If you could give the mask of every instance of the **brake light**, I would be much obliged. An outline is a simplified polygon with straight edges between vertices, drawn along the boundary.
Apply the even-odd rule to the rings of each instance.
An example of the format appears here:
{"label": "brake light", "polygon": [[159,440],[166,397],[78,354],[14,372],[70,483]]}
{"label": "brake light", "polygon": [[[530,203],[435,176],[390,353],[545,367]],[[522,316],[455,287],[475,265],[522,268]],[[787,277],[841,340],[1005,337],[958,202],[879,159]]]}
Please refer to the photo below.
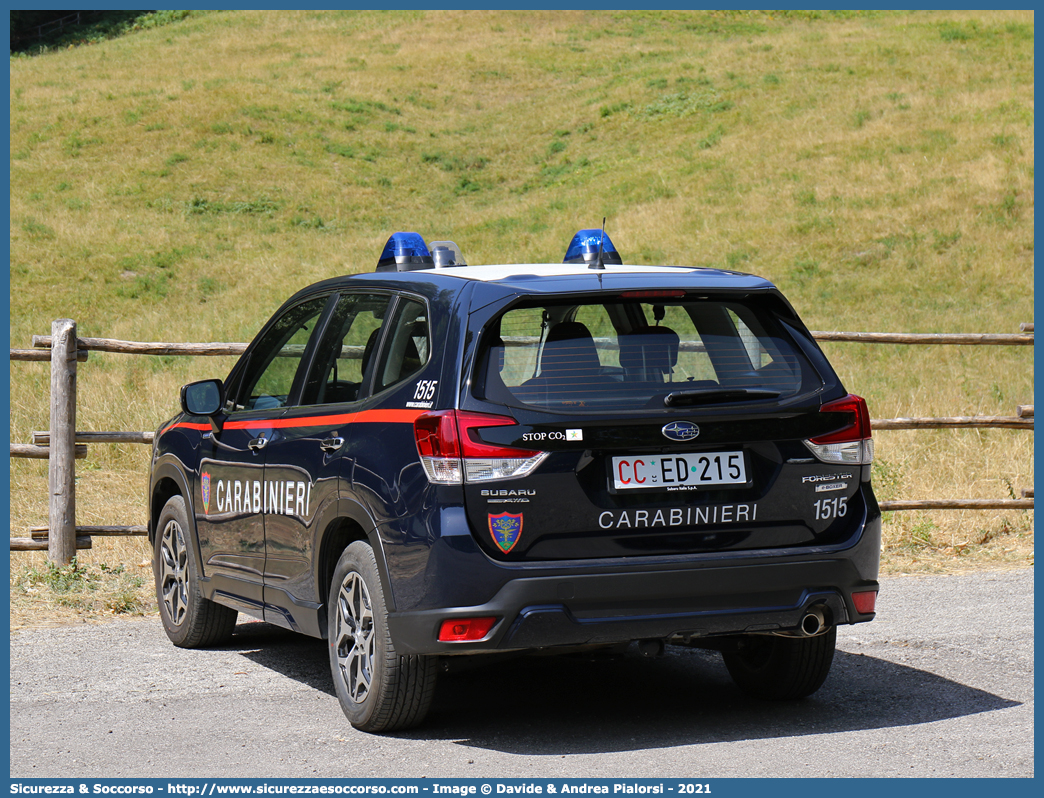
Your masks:
{"label": "brake light", "polygon": [[876,599],[878,591],[871,591],[855,592],[850,595],[856,610],[861,614],[871,614],[875,612]]}
{"label": "brake light", "polygon": [[683,298],[687,293],[682,290],[636,290],[632,291],[627,291],[620,294],[621,298],[636,298],[640,299],[653,298]]}
{"label": "brake light", "polygon": [[873,459],[873,443],[868,409],[865,400],[858,396],[851,394],[843,398],[821,405],[820,413],[847,413],[851,416],[849,423],[840,429],[824,435],[805,440],[805,444],[820,461],[828,463],[855,464],[870,464]]}
{"label": "brake light", "polygon": [[430,481],[437,484],[457,484],[482,482],[525,477],[529,475],[550,453],[486,443],[479,438],[478,431],[483,428],[516,425],[516,421],[511,417],[452,410],[443,410],[423,414],[414,421],[415,439],[421,462]]}
{"label": "brake light", "polygon": [[422,414],[414,422],[415,440],[422,464],[430,482],[442,484],[459,484],[461,480],[460,452],[454,410]]}
{"label": "brake light", "polygon": [[464,618],[448,619],[443,621],[440,628],[438,638],[439,642],[459,642],[476,641],[485,638],[496,621],[496,617],[481,617],[477,618]]}

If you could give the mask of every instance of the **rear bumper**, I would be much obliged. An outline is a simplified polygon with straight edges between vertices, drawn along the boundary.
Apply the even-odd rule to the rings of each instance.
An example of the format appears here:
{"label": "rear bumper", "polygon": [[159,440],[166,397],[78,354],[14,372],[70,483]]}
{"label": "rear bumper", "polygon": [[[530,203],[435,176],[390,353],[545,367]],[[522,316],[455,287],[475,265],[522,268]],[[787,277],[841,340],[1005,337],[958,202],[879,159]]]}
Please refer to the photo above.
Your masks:
{"label": "rear bumper", "polygon": [[[875,615],[857,613],[851,599],[852,592],[876,590],[880,542],[880,516],[876,515],[864,525],[855,545],[839,550],[753,552],[741,559],[695,558],[679,563],[629,561],[570,571],[557,566],[553,574],[520,576],[504,583],[491,599],[483,604],[389,613],[389,627],[398,650],[405,654],[473,654],[567,646],[610,644],[638,639],[709,636],[797,629],[810,605],[822,605],[831,625],[870,621]],[[445,643],[437,641],[438,629],[445,619],[490,616],[499,619],[484,640],[465,643]]]}

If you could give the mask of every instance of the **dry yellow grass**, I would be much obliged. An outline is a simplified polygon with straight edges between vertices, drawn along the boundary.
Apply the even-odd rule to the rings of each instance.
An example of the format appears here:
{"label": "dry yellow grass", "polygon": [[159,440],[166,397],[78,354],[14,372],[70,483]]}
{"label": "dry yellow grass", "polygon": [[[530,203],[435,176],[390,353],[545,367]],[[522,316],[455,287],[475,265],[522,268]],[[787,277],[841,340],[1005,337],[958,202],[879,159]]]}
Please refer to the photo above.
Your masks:
{"label": "dry yellow grass", "polygon": [[[141,340],[247,341],[290,291],[332,274],[369,270],[389,232],[403,228],[458,241],[470,262],[559,260],[572,232],[608,216],[608,230],[629,261],[713,264],[761,274],[779,283],[811,328],[919,332],[1012,332],[1033,317],[1034,127],[1033,12],[965,11],[776,16],[765,12],[289,12],[212,12],[113,41],[11,62],[11,338],[19,348],[61,316],[78,320],[81,334]],[[1032,348],[823,345],[848,388],[867,397],[873,416],[1008,414],[1033,400]],[[875,478],[880,499],[1005,497],[1033,484],[1032,431],[879,432]],[[893,570],[1033,562],[1031,512],[894,513],[886,519],[885,566]],[[154,429],[176,410],[177,387],[190,379],[226,374],[231,361],[94,354],[80,369],[80,429]],[[77,467],[80,523],[142,523],[148,447],[95,445]],[[47,427],[47,365],[18,363],[11,365],[11,437],[18,442]],[[11,530],[16,537],[46,518],[44,466],[12,461]],[[148,556],[141,542],[108,540],[80,558],[90,566],[124,564],[129,572]],[[40,563],[39,555],[17,555],[16,563]]]}

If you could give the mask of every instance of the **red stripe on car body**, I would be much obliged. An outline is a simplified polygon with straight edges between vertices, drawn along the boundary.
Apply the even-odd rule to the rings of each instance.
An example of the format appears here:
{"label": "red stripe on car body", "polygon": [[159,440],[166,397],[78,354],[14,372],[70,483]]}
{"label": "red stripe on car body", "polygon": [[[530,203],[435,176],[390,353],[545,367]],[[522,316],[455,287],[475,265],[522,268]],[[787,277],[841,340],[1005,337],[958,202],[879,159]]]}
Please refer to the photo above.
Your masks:
{"label": "red stripe on car body", "polygon": [[175,428],[183,428],[203,431],[212,429],[210,423],[178,422],[165,428],[160,431],[161,435]]}
{"label": "red stripe on car body", "polygon": [[[230,421],[222,426],[226,429],[277,429],[328,426],[356,423],[411,423],[425,411],[404,409],[384,410],[377,409],[350,413],[271,419],[253,419],[238,421]],[[175,428],[185,428],[203,431],[211,429],[210,425],[190,422],[179,422],[161,431],[161,434]]]}

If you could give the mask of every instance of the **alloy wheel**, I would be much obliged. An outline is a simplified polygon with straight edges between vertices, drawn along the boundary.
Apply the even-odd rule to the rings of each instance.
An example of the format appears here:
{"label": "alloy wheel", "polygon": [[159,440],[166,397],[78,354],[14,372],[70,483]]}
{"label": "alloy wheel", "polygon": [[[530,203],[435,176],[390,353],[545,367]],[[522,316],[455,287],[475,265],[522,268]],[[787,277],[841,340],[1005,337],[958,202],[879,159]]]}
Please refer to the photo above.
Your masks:
{"label": "alloy wheel", "polygon": [[370,597],[365,583],[358,573],[350,571],[345,578],[338,593],[335,638],[338,669],[351,700],[361,704],[369,695],[373,678],[375,651],[374,622]]}
{"label": "alloy wheel", "polygon": [[167,523],[162,533],[160,547],[160,592],[166,612],[172,624],[179,626],[184,622],[188,609],[188,554],[183,530],[176,520],[172,519]]}

